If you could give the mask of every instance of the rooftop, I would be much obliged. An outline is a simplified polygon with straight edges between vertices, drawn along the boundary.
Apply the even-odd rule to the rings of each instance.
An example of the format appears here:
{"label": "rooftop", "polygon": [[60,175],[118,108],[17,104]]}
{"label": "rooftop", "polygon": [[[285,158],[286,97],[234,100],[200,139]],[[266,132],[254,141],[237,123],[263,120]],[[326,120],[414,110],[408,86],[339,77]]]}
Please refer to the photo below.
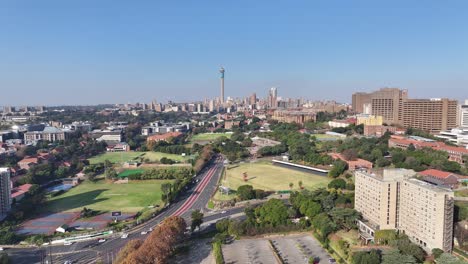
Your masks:
{"label": "rooftop", "polygon": [[449,192],[453,193],[453,191],[447,188],[444,188],[427,182],[419,180],[415,178],[409,178],[411,179],[407,179],[407,181],[414,184],[419,186],[420,187],[436,192],[444,193]]}

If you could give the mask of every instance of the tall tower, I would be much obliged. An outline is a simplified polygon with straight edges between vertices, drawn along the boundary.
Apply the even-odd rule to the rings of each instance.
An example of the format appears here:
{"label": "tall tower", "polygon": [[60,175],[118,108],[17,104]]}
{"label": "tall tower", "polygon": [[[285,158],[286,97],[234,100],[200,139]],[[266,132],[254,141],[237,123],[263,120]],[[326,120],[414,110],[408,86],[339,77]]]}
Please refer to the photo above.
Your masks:
{"label": "tall tower", "polygon": [[222,66],[219,71],[221,75],[220,74],[221,82],[221,92],[220,103],[223,104],[224,104],[224,74],[225,70]]}

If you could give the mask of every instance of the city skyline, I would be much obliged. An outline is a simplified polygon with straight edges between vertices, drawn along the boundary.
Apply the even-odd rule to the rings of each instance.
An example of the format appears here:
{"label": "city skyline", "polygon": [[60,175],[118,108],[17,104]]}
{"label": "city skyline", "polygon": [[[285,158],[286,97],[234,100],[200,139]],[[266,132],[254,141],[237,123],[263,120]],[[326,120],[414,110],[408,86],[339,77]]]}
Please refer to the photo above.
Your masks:
{"label": "city skyline", "polygon": [[219,65],[223,65],[229,73],[225,86],[225,95],[232,97],[247,96],[254,92],[260,97],[266,96],[270,87],[278,87],[284,97],[301,97],[319,100],[327,99],[350,103],[350,94],[359,91],[370,91],[384,87],[394,87],[410,90],[413,98],[449,97],[460,101],[465,99],[468,81],[466,77],[468,53],[464,49],[468,43],[464,1],[448,5],[431,1],[422,6],[418,3],[396,2],[386,4],[369,2],[355,4],[311,3],[299,0],[295,5],[285,4],[267,5],[263,2],[209,3],[186,4],[145,2],[139,5],[103,2],[77,6],[71,3],[44,1],[40,3],[3,3],[0,9],[0,21],[3,26],[0,30],[0,87],[8,91],[8,97],[0,97],[0,105],[87,105],[103,103],[145,102],[149,97],[163,101],[190,101],[219,96]]}

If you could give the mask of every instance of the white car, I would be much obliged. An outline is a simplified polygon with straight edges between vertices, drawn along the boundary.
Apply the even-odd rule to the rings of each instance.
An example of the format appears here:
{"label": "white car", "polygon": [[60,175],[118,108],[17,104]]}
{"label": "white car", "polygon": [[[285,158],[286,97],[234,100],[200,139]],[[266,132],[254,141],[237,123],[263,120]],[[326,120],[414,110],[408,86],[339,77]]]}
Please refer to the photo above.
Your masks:
{"label": "white car", "polygon": [[65,246],[69,246],[73,244],[72,242],[68,241],[67,240],[64,244]]}
{"label": "white car", "polygon": [[0,251],[4,251],[4,248],[2,247],[0,247]]}
{"label": "white car", "polygon": [[98,240],[99,243],[103,243],[106,242],[106,239],[102,239],[104,238]]}
{"label": "white car", "polygon": [[129,234],[125,233],[120,237],[123,239],[124,239],[128,238]]}
{"label": "white car", "polygon": [[228,211],[222,211],[221,214],[224,214]]}
{"label": "white car", "polygon": [[146,231],[143,231],[142,230],[141,235],[145,235],[149,232]]}

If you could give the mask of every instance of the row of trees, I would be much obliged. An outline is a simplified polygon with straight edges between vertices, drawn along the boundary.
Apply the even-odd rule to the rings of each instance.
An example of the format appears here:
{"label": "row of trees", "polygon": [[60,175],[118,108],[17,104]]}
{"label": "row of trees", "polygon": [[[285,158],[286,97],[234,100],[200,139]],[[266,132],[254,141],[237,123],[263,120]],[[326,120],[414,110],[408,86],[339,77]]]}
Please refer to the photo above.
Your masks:
{"label": "row of trees", "polygon": [[161,168],[146,170],[140,173],[137,173],[129,175],[128,178],[132,180],[138,180],[161,179],[183,179],[191,176],[193,172],[191,168],[185,167],[161,167]]}
{"label": "row of trees", "polygon": [[186,224],[183,218],[176,216],[171,216],[163,221],[143,242],[140,240],[132,240],[128,242],[124,248],[122,248],[117,257],[116,263],[123,264],[135,264],[133,263],[148,264],[158,263],[162,264],[167,263],[170,257],[174,251],[177,245],[181,242],[184,237],[184,233],[186,229]]}

